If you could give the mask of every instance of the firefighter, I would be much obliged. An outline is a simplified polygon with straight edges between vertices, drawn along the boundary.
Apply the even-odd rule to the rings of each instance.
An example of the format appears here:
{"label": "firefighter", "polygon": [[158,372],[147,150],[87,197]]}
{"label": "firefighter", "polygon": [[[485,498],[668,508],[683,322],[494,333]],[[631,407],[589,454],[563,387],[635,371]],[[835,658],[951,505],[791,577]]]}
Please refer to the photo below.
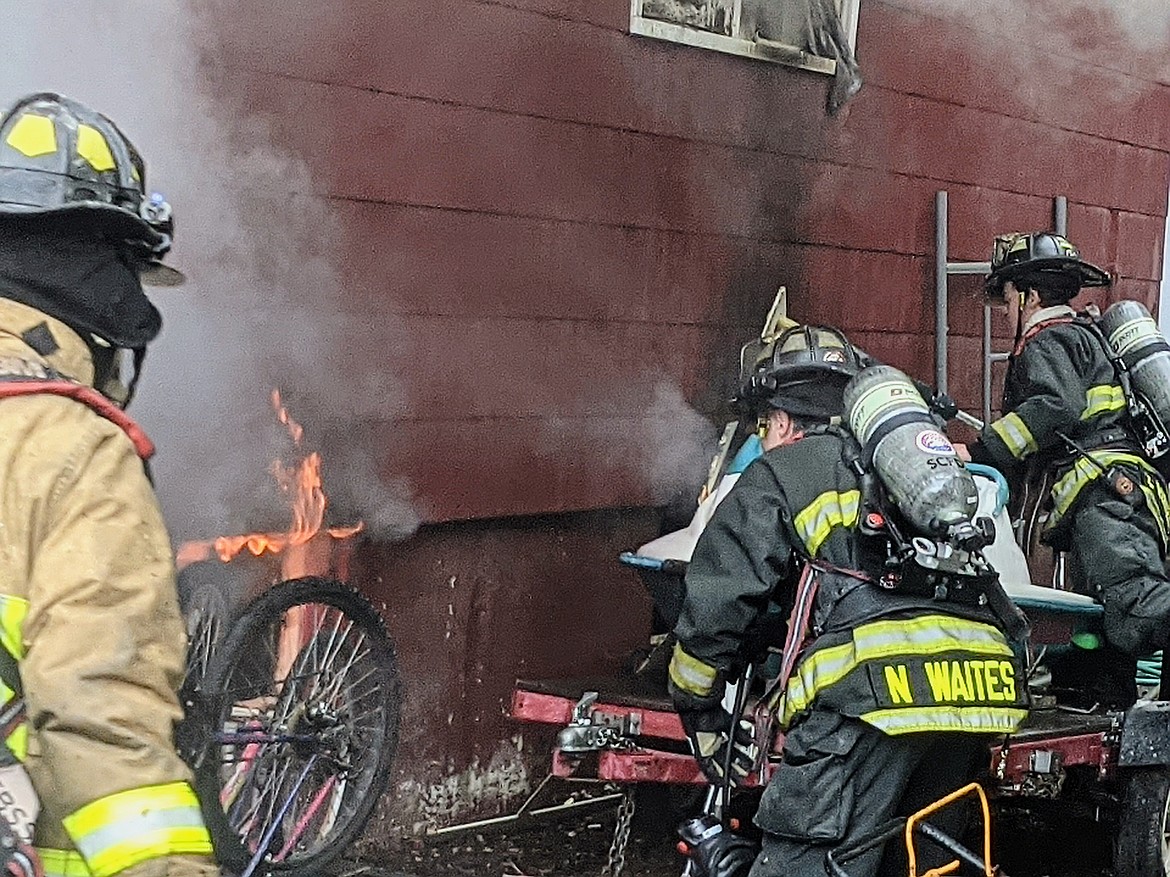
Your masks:
{"label": "firefighter", "polygon": [[[686,576],[686,592],[669,673],[671,695],[700,766],[713,783],[724,782],[724,761],[730,755],[732,783],[748,772],[752,757],[746,736],[731,733],[731,721],[723,702],[726,686],[751,659],[753,632],[771,601],[810,615],[810,641],[800,655],[779,709],[781,725],[787,729],[782,762],[763,794],[755,820],[763,832],[762,849],[751,868],[751,877],[824,877],[826,852],[860,837],[897,813],[911,811],[967,782],[987,760],[988,734],[1012,732],[1024,716],[1024,677],[1007,641],[987,611],[883,590],[872,583],[882,572],[882,551],[858,530],[861,482],[847,433],[833,424],[842,416],[844,385],[862,366],[855,348],[835,329],[797,327],[780,336],[761,356],[760,365],[741,393],[766,425],[763,455],[750,465],[716,511],[699,540]],[[964,680],[986,670],[978,685],[931,693],[926,673],[959,674]],[[849,866],[858,877],[877,873],[880,849]],[[810,562],[820,568],[810,579],[800,575]],[[718,873],[745,873],[724,862]]]}
{"label": "firefighter", "polygon": [[45,93],[22,98],[0,121],[0,465],[0,543],[5,573],[0,592],[0,676],[6,701],[22,694],[28,719],[7,738],[9,748],[24,764],[41,803],[34,839],[48,876],[205,877],[218,873],[188,770],[176,754],[172,732],[181,712],[176,693],[184,667],[185,642],[169,540],[144,464],[152,450],[146,437],[123,412],[137,381],[146,347],[160,332],[161,316],[143,292],[143,279],[175,280],[177,274],[160,263],[170,246],[171,222],[166,202],[146,196],[144,164],[135,148],[109,119],[63,96]]}
{"label": "firefighter", "polygon": [[1110,645],[1133,657],[1163,648],[1170,630],[1170,584],[1164,568],[1170,512],[1165,482],[1144,455],[1129,423],[1127,401],[1101,332],[1088,315],[1076,313],[1068,304],[1083,287],[1107,287],[1111,281],[1103,270],[1081,259],[1078,250],[1061,235],[1039,233],[1004,235],[997,239],[986,287],[991,297],[1004,300],[1017,316],[1017,342],[1008,365],[1001,418],[987,425],[967,452],[972,460],[998,467],[1018,485],[1024,471],[1048,470],[1054,480],[1044,541],[1061,550],[1069,550],[1092,595],[1103,601],[1105,637]]}

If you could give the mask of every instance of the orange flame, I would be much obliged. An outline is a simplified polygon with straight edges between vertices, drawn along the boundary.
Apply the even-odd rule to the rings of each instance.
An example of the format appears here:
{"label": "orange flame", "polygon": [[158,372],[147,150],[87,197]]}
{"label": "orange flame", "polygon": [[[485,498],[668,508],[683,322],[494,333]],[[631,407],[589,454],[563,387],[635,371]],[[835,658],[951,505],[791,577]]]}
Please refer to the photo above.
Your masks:
{"label": "orange flame", "polygon": [[[258,557],[266,553],[277,554],[289,548],[306,544],[321,531],[328,503],[321,475],[321,455],[314,450],[290,466],[279,459],[273,461],[269,469],[281,491],[288,498],[292,519],[286,533],[257,533],[235,536],[221,536],[211,541],[184,543],[177,552],[177,563],[180,568],[194,562],[210,559],[212,553],[225,563],[244,551]],[[300,449],[304,429],[292,417],[281,399],[279,390],[273,389],[272,402],[279,421],[287,428],[294,446]],[[333,538],[346,538],[362,531],[364,524],[359,522],[351,527],[327,528],[325,532]]]}

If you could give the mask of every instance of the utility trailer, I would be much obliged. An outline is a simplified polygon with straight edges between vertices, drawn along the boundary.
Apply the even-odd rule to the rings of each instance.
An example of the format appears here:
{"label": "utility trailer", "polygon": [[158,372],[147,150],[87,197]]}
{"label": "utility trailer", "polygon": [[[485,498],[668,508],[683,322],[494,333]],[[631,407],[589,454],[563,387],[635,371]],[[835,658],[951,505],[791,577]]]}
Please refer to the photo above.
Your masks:
{"label": "utility trailer", "polygon": [[[1114,842],[1113,877],[1161,877],[1170,872],[1170,703],[1147,696],[1126,709],[1112,709],[1085,703],[1076,691],[1038,695],[1029,718],[1019,731],[990,745],[984,786],[998,805],[1009,804],[1015,813],[1032,809],[1043,819],[1059,818],[1063,806],[1079,814],[1088,813],[1107,826]],[[661,683],[630,674],[622,677],[518,681],[512,697],[511,716],[520,721],[553,726],[559,730],[550,768],[553,777],[615,784],[631,790],[649,785],[704,786],[708,783],[688,751],[682,726]],[[1014,596],[1033,623],[1032,646],[1038,653],[1067,646],[1072,637],[1097,634],[1102,610],[1088,598],[1037,587],[1032,594]],[[742,788],[749,790],[764,784],[779,767],[783,737],[768,711],[750,700],[746,714],[755,718],[759,737],[768,741],[767,754]]]}
{"label": "utility trailer", "polygon": [[[1113,877],[1165,877],[1170,874],[1170,661],[1164,668],[1159,655],[1146,659],[1141,698],[1112,708],[1094,696],[1102,692],[1064,680],[1061,688],[1036,682],[1046,657],[1091,642],[1103,643],[1102,606],[1089,597],[1065,589],[1064,564],[1059,557],[1050,571],[1041,561],[1033,570],[1018,543],[1032,545],[1031,533],[1017,531],[1007,513],[1007,484],[998,472],[981,471],[981,510],[996,522],[997,538],[984,551],[1009,595],[1028,617],[1031,628],[1028,654],[1036,658],[1029,670],[1032,710],[1021,730],[990,745],[984,786],[999,806],[1053,820],[1065,811],[1089,814],[1108,827],[1113,843]],[[551,776],[569,780],[599,781],[633,789],[649,785],[702,787],[708,783],[689,753],[683,729],[667,695],[664,672],[670,640],[657,646],[659,672],[600,679],[519,680],[513,693],[510,715],[518,721],[555,726],[559,731],[552,757]],[[737,449],[734,441],[749,431],[735,421],[726,425],[691,526],[654,541],[655,557],[626,554],[621,559],[639,570],[665,629],[671,628],[683,601],[685,560],[715,507],[759,449],[749,434]],[[947,257],[947,196],[941,191],[936,196],[936,379],[938,391],[946,393],[948,276],[988,272],[987,263],[954,262]],[[770,711],[759,705],[759,685],[749,694],[745,715],[753,718],[762,755],[743,789],[761,788],[779,767],[784,738]],[[757,342],[748,342],[741,354],[741,369],[768,342],[793,323],[786,317],[786,290],[781,286]],[[982,420],[991,416],[992,366],[1008,357],[992,350],[990,308],[983,308]],[[1063,235],[1067,219],[1067,200],[1060,196],[1054,200],[1054,229]],[[622,850],[630,809],[623,806],[611,855]],[[1031,584],[1052,572],[1052,587]],[[960,412],[968,426],[982,423]],[[655,666],[654,652],[644,665]]]}

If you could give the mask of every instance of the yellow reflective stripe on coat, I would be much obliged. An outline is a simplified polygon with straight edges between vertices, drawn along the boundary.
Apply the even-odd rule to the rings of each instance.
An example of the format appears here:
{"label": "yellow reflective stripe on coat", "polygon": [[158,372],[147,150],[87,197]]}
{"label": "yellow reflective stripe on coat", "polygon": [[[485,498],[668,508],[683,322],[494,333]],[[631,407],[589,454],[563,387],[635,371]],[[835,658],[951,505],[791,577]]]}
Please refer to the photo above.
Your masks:
{"label": "yellow reflective stripe on coat", "polygon": [[4,744],[8,749],[19,761],[23,762],[27,759],[29,734],[27,718],[4,740]]}
{"label": "yellow reflective stripe on coat", "polygon": [[1139,481],[1139,485],[1147,502],[1147,506],[1158,528],[1163,546],[1170,546],[1170,498],[1163,483],[1157,479],[1150,478]]}
{"label": "yellow reflective stripe on coat", "polygon": [[147,860],[173,855],[211,855],[212,848],[209,834],[203,822],[198,800],[191,786],[184,781],[123,791],[91,802],[62,820],[64,827],[85,859],[94,877],[108,877]]}
{"label": "yellow reflective stripe on coat", "polygon": [[1038,447],[1032,433],[1020,416],[1014,413],[1010,413],[990,424],[991,428],[1003,442],[1015,459],[1022,459],[1029,454],[1037,451]]}
{"label": "yellow reflective stripe on coat", "polygon": [[[14,662],[24,658],[23,625],[28,613],[29,603],[25,599],[10,595],[0,595],[0,647],[7,651]],[[3,743],[21,762],[26,758],[28,745],[28,729],[26,721],[16,728]],[[0,677],[0,706],[7,705],[15,695],[15,690]]]}
{"label": "yellow reflective stripe on coat", "polygon": [[1125,409],[1127,404],[1123,389],[1117,385],[1100,385],[1089,388],[1086,392],[1086,405],[1080,416],[1080,420],[1087,420],[1102,413],[1121,410]]}
{"label": "yellow reflective stripe on coat", "polygon": [[1084,487],[1103,474],[1103,470],[1116,463],[1123,463],[1142,469],[1148,469],[1148,464],[1140,456],[1120,451],[1088,451],[1088,458],[1079,455],[1071,468],[1052,488],[1053,511],[1048,527],[1054,526],[1069,510]]}
{"label": "yellow reflective stripe on coat", "polygon": [[36,851],[41,860],[45,877],[91,877],[91,873],[80,853],[74,850],[68,850],[38,847]]}
{"label": "yellow reflective stripe on coat", "polygon": [[860,715],[860,719],[890,735],[939,731],[950,732],[987,733],[1014,733],[1028,714],[1027,710],[1014,707],[973,706],[969,707],[941,706],[922,706],[912,710],[903,708],[877,710]]}
{"label": "yellow reflective stripe on coat", "polygon": [[909,619],[885,620],[859,625],[853,632],[851,641],[835,646],[815,650],[798,665],[785,690],[781,723],[786,726],[796,714],[808,708],[820,692],[839,682],[863,663],[884,658],[918,655],[931,655],[949,651],[963,651],[969,653],[1010,657],[1013,653],[1002,633],[992,625],[946,615],[927,615]]}
{"label": "yellow reflective stripe on coat", "polygon": [[717,675],[717,669],[688,654],[679,643],[675,643],[669,668],[669,677],[676,687],[686,692],[702,697],[710,694],[713,690]]}
{"label": "yellow reflective stripe on coat", "polygon": [[29,610],[29,602],[22,598],[10,595],[0,595],[0,646],[9,652],[12,657],[18,661],[24,658],[25,652],[23,637],[23,625]]}
{"label": "yellow reflective stripe on coat", "polygon": [[833,528],[838,526],[851,527],[857,522],[860,502],[859,490],[851,490],[845,492],[827,491],[818,496],[815,500],[794,516],[793,522],[795,530],[805,545],[810,555],[814,555],[831,533]]}

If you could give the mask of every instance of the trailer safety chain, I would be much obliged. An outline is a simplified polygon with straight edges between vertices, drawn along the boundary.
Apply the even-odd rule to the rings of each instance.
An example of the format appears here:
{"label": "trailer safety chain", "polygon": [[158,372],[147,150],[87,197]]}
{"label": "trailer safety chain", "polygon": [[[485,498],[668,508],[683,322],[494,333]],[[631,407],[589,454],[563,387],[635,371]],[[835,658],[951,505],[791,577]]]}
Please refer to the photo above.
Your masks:
{"label": "trailer safety chain", "polygon": [[603,877],[620,877],[625,870],[626,858],[626,850],[631,834],[636,805],[635,800],[635,793],[632,787],[624,789],[619,807],[613,840],[609,849],[606,864],[602,872]]}
{"label": "trailer safety chain", "polygon": [[1004,738],[1001,744],[996,761],[995,770],[995,779],[999,782],[1003,782],[1006,777],[1006,772],[1010,748],[1011,737],[1007,734]]}
{"label": "trailer safety chain", "polygon": [[609,727],[598,728],[597,741],[599,748],[621,751],[631,751],[638,748],[636,742],[631,738],[623,734],[615,728]]}

